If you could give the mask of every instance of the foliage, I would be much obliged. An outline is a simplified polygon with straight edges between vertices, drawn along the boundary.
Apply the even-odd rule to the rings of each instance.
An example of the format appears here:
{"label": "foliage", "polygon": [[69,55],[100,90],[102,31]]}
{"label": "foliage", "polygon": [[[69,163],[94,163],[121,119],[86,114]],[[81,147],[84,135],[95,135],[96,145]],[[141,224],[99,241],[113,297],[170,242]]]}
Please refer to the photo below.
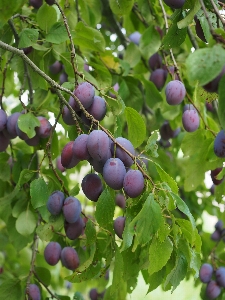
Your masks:
{"label": "foliage", "polygon": [[[88,299],[90,290],[97,295],[95,299],[126,300],[137,285],[137,277],[142,274],[150,293],[160,285],[162,289],[174,291],[183,279],[193,276],[199,285],[199,270],[202,262],[211,263],[215,272],[224,263],[223,228],[219,232],[216,245],[203,230],[203,216],[205,212],[225,221],[223,214],[225,180],[220,180],[214,192],[210,192],[204,181],[206,172],[220,168],[215,176],[216,180],[223,179],[225,172],[223,168],[224,154],[219,157],[214,153],[214,141],[216,136],[224,127],[224,101],[225,21],[219,12],[223,3],[215,1],[186,0],[181,8],[175,9],[161,1],[134,0],[75,0],[43,1],[39,8],[35,8],[35,1],[21,1],[0,2],[0,68],[0,106],[7,114],[7,124],[0,117],[0,293],[0,299],[28,299],[31,287],[45,299]],[[141,178],[133,182],[141,190],[137,197],[128,198],[123,187],[124,170],[118,165],[115,175],[103,167],[106,160],[112,155],[128,168],[139,170]],[[85,106],[77,86],[88,81],[88,86],[95,95],[104,98],[107,110],[103,106],[100,120],[95,116],[99,111]],[[186,131],[182,124],[183,106],[191,103],[200,120],[199,127]],[[55,266],[50,266],[43,255],[48,242],[56,242],[59,248]],[[182,82],[182,97],[168,101],[167,83],[174,80],[173,85]],[[73,156],[73,141],[82,133],[86,134],[78,149],[85,159],[81,160]],[[54,211],[54,199],[50,214],[47,203],[55,191],[54,197],[60,194],[61,200]],[[127,206],[123,210],[114,202],[118,192],[125,196]],[[92,182],[85,182],[87,192],[83,191],[81,183],[86,174],[96,172]],[[161,69],[162,78],[150,77],[157,69]],[[148,59],[157,52],[160,57],[151,64]],[[69,230],[75,230],[76,239],[69,238]],[[59,263],[61,248],[68,250]],[[95,137],[91,141],[85,138],[95,130]],[[118,136],[126,139],[124,144],[117,143]],[[109,186],[120,186],[121,190],[115,190]],[[205,286],[200,296],[205,299]],[[126,144],[128,139],[132,144],[130,149]],[[218,141],[218,147],[223,147],[223,141]],[[119,216],[122,223],[114,222]],[[113,158],[108,165],[116,164]],[[73,223],[68,215],[73,213]],[[102,157],[96,164],[95,157]],[[67,202],[74,201],[69,208]]]}

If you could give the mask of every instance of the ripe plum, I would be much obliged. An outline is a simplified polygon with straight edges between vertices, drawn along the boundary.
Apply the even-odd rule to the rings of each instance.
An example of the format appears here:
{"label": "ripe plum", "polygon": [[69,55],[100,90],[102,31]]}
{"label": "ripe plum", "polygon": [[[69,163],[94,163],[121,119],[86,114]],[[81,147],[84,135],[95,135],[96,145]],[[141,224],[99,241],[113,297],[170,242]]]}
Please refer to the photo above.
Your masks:
{"label": "ripe plum", "polygon": [[183,100],[186,94],[186,90],[184,85],[181,81],[177,80],[171,80],[166,86],[165,92],[166,94],[166,100],[169,105],[176,105],[180,104]]}
{"label": "ripe plum", "polygon": [[59,243],[55,242],[50,242],[45,248],[44,253],[44,257],[47,263],[52,266],[56,265],[60,259],[61,253],[61,245]]}
{"label": "ripe plum", "polygon": [[83,179],[81,185],[83,191],[85,195],[88,199],[96,202],[102,192],[103,188],[102,183],[100,178],[97,174],[91,173],[93,174],[87,174]]}
{"label": "ripe plum", "polygon": [[142,174],[139,170],[130,170],[125,174],[123,185],[125,193],[131,198],[134,198],[139,196],[142,192],[144,188],[144,178]]}
{"label": "ripe plum", "polygon": [[71,247],[64,247],[61,252],[61,260],[63,265],[68,269],[74,271],[77,267],[78,269],[79,263],[79,258],[77,253],[75,249]]}
{"label": "ripe plum", "polygon": [[122,161],[118,158],[111,158],[107,160],[103,168],[103,177],[106,183],[113,189],[118,190],[122,188],[123,186],[123,182],[126,171],[125,167]]}
{"label": "ripe plum", "polygon": [[68,223],[74,223],[79,219],[81,211],[81,204],[79,200],[77,198],[70,196],[65,199],[63,205],[63,213],[65,218]]}
{"label": "ripe plum", "polygon": [[57,215],[60,214],[61,210],[62,210],[63,204],[65,198],[64,194],[60,191],[56,191],[52,193],[48,199],[47,206],[48,211],[53,215]]}
{"label": "ripe plum", "polygon": [[122,239],[122,237],[125,225],[125,217],[121,216],[117,218],[114,221],[114,230],[117,236],[121,239]]}

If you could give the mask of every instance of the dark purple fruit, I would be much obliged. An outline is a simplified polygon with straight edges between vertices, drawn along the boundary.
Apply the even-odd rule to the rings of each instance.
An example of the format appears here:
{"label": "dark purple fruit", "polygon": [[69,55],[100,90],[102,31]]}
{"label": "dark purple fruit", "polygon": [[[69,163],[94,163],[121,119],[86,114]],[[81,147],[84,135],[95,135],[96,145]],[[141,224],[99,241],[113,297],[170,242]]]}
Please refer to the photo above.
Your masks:
{"label": "dark purple fruit", "polygon": [[123,209],[126,207],[126,200],[124,196],[124,195],[119,193],[119,194],[116,195],[115,200],[116,205]]}
{"label": "dark purple fruit", "polygon": [[[130,167],[133,163],[133,159],[119,146],[112,143],[111,146],[111,152],[113,157],[115,151],[115,157],[119,158],[123,163],[124,163],[125,167]],[[115,139],[120,145],[133,155],[135,155],[135,151],[133,146],[131,142],[125,138],[121,137],[119,137]]]}
{"label": "dark purple fruit", "polygon": [[74,91],[74,95],[78,98],[84,107],[85,108],[86,108],[90,107],[94,100],[95,91],[93,86],[90,83],[86,82],[82,82],[84,83],[80,83]]}
{"label": "dark purple fruit", "polygon": [[224,176],[222,179],[218,179],[216,178],[218,174],[222,171],[222,169],[224,168],[221,167],[217,168],[213,170],[211,170],[211,178],[214,184],[217,185],[221,184],[223,182],[224,178]]}
{"label": "dark purple fruit", "polygon": [[80,216],[79,218],[76,222],[72,223],[65,222],[64,227],[66,235],[70,240],[74,240],[80,236],[83,232],[83,230],[85,226],[85,224],[82,218]]}
{"label": "dark purple fruit", "polygon": [[58,215],[62,211],[63,203],[65,198],[64,194],[60,191],[56,191],[52,193],[48,199],[47,206],[47,208],[52,215]]}
{"label": "dark purple fruit", "polygon": [[104,99],[98,96],[94,96],[94,98],[93,102],[89,108],[87,109],[88,113],[92,115],[95,119],[99,121],[103,120],[106,114],[106,103]]}
{"label": "dark purple fruit", "polygon": [[148,62],[149,64],[150,69],[153,70],[159,69],[162,68],[162,57],[157,53],[154,54],[150,57]]}
{"label": "dark purple fruit", "polygon": [[122,161],[118,158],[111,158],[107,160],[103,168],[103,177],[106,183],[113,189],[118,190],[122,188],[123,186],[123,182],[126,172],[125,166],[124,165]]}
{"label": "dark purple fruit", "polygon": [[211,81],[202,87],[208,92],[212,92],[211,93],[219,91],[218,90],[218,88],[220,80],[225,73],[225,65],[222,70],[219,74],[218,76]]}
{"label": "dark purple fruit", "polygon": [[219,267],[216,271],[215,275],[216,277],[216,281],[220,287],[225,287],[225,267]]}
{"label": "dark purple fruit", "polygon": [[217,135],[214,142],[214,151],[215,155],[221,158],[225,157],[225,131],[223,130],[221,130]]}
{"label": "dark purple fruit", "polygon": [[105,162],[110,156],[111,158],[110,146],[110,142],[109,138],[105,132],[101,130],[93,130],[89,135],[87,141],[87,148],[90,155],[94,160],[99,161]]}
{"label": "dark purple fruit", "polygon": [[81,161],[74,155],[73,150],[73,146],[74,142],[72,141],[68,143],[67,143],[63,149],[62,151],[61,158],[61,163],[64,168],[69,169],[74,167]]}
{"label": "dark purple fruit", "polygon": [[41,295],[39,287],[35,284],[29,284],[27,292],[29,296],[29,299],[34,300],[41,300]]}
{"label": "dark purple fruit", "polygon": [[166,96],[166,100],[169,105],[176,105],[180,104],[183,100],[186,94],[186,90],[184,85],[181,81],[177,80],[173,80],[168,83],[165,90]]}
{"label": "dark purple fruit", "polygon": [[144,178],[142,174],[139,170],[129,170],[125,175],[124,179],[123,186],[125,192],[130,198],[134,198],[139,196],[142,192],[144,188]]}
{"label": "dark purple fruit", "polygon": [[60,259],[61,253],[61,247],[59,243],[55,242],[50,242],[45,248],[44,253],[44,257],[47,263],[52,266],[56,265]]}
{"label": "dark purple fruit", "polygon": [[213,268],[211,264],[206,263],[202,265],[200,269],[199,274],[200,280],[204,283],[208,283],[210,281],[213,274]]}
{"label": "dark purple fruit", "polygon": [[165,3],[167,5],[171,8],[175,9],[179,9],[182,8],[183,4],[184,6],[185,0],[163,0]]}
{"label": "dark purple fruit", "polygon": [[167,72],[164,70],[160,68],[155,70],[151,73],[149,80],[152,81],[158,90],[161,90],[165,84],[167,77]]}
{"label": "dark purple fruit", "polygon": [[81,211],[81,204],[79,200],[78,199],[71,196],[69,197],[67,197],[64,201],[63,208],[63,212],[65,219],[68,223],[74,223],[79,219]]}
{"label": "dark purple fruit", "polygon": [[62,63],[58,61],[55,61],[50,67],[49,65],[49,69],[52,74],[57,74],[61,72],[63,68],[63,67]]}
{"label": "dark purple fruit", "polygon": [[122,239],[122,237],[125,225],[125,217],[121,216],[117,218],[114,221],[114,230],[117,236],[121,239]]}
{"label": "dark purple fruit", "polygon": [[80,134],[75,140],[73,146],[73,152],[76,157],[80,160],[88,160],[90,157],[90,155],[88,151],[87,145],[87,141],[89,136],[86,134]]}
{"label": "dark purple fruit", "polygon": [[188,132],[193,132],[197,130],[199,126],[200,122],[199,116],[196,110],[192,109],[184,111],[184,112],[182,116],[182,121],[184,129]]}
{"label": "dark purple fruit", "polygon": [[68,269],[74,271],[77,267],[78,269],[79,263],[79,258],[77,253],[76,250],[71,247],[65,247],[61,252],[61,259],[63,266],[64,266]]}
{"label": "dark purple fruit", "polygon": [[45,117],[39,116],[37,118],[40,122],[40,127],[37,127],[36,129],[37,135],[38,135],[42,138],[46,138],[50,136],[52,128],[51,124],[50,123]]}
{"label": "dark purple fruit", "polygon": [[217,282],[212,280],[212,281],[209,282],[206,289],[206,294],[209,299],[213,299],[217,298],[220,294],[221,293],[221,289],[219,285],[218,286]]}
{"label": "dark purple fruit", "polygon": [[33,7],[38,9],[39,8],[42,6],[43,2],[43,0],[29,0],[29,5],[33,6]]}
{"label": "dark purple fruit", "polygon": [[102,183],[100,178],[97,174],[91,173],[93,174],[87,174],[83,179],[81,185],[83,191],[85,195],[88,199],[96,202],[102,192],[103,188]]}

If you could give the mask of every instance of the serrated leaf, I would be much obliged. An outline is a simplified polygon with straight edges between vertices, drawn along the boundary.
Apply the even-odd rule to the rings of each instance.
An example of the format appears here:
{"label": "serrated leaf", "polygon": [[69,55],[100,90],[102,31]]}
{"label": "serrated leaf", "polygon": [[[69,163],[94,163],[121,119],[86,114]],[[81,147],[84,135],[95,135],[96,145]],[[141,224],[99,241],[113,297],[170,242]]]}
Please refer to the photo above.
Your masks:
{"label": "serrated leaf", "polygon": [[31,202],[34,209],[35,209],[44,205],[46,205],[47,201],[49,196],[48,187],[46,183],[43,178],[38,178],[31,182],[30,187]]}
{"label": "serrated leaf", "polygon": [[110,193],[108,189],[107,188],[103,190],[103,191],[98,199],[96,207],[96,211],[95,216],[97,221],[99,225],[110,230],[112,230],[113,219],[115,206],[115,202]]}
{"label": "serrated leaf", "polygon": [[88,268],[81,273],[74,272],[72,275],[66,277],[65,279],[73,283],[78,283],[92,279],[96,277],[100,273],[101,269],[101,262],[97,262],[96,264],[93,264]]}
{"label": "serrated leaf", "polygon": [[142,54],[142,55],[145,59],[149,59],[149,57],[158,51],[161,45],[161,40],[160,36],[158,32],[153,25],[151,26],[149,26],[143,33],[140,39],[140,50]]}
{"label": "serrated leaf", "polygon": [[21,171],[20,176],[18,181],[17,186],[20,186],[24,184],[25,183],[26,183],[31,180],[35,173],[34,171],[26,169],[25,169]]}
{"label": "serrated leaf", "polygon": [[40,126],[40,122],[32,113],[28,113],[26,114],[21,114],[18,119],[18,125],[19,129],[27,134],[29,138],[33,138],[36,134],[35,128]]}
{"label": "serrated leaf", "polygon": [[221,45],[217,44],[213,46],[214,47],[198,49],[189,55],[186,61],[187,73],[189,81],[193,84],[197,81],[198,81],[200,85],[204,85],[208,83],[216,77],[221,72],[224,65],[225,57],[225,51]]}
{"label": "serrated leaf", "polygon": [[36,231],[41,240],[44,241],[49,242],[52,238],[54,234],[54,232],[52,228],[52,225],[50,224],[43,224],[45,225],[40,225],[38,226]]}
{"label": "serrated leaf", "polygon": [[153,234],[158,230],[162,223],[163,222],[162,213],[161,209],[159,205],[154,199],[154,195],[150,194],[147,198],[141,210],[129,225],[129,230],[135,232],[137,243],[143,245],[147,243],[151,240]]}
{"label": "serrated leaf", "polygon": [[54,44],[59,44],[64,42],[69,39],[64,23],[58,22],[56,22],[50,29],[48,34],[46,36],[46,41],[50,42]]}
{"label": "serrated leaf", "polygon": [[109,1],[110,7],[113,13],[120,16],[128,14],[131,10],[133,6],[134,0],[111,0]]}
{"label": "serrated leaf", "polygon": [[20,284],[20,280],[18,279],[8,279],[4,281],[3,281],[0,286],[0,297],[3,299],[17,300],[21,298],[22,297],[22,293]]}
{"label": "serrated leaf", "polygon": [[149,259],[150,263],[148,271],[149,273],[149,275],[151,275],[156,272],[157,272],[163,268],[166,264],[168,260],[169,260],[173,250],[173,244],[169,237],[168,237],[163,241],[165,242],[160,242],[158,238],[155,237],[152,242],[149,249]]}
{"label": "serrated leaf", "polygon": [[146,128],[145,123],[143,119],[139,113],[137,111],[130,107],[126,107],[125,109],[125,113],[128,126],[128,139],[130,140],[134,147],[135,148],[141,145],[145,139],[146,133]]}
{"label": "serrated leaf", "polygon": [[194,2],[194,6],[189,10],[187,15],[184,19],[180,20],[177,24],[178,28],[181,29],[186,27],[193,22],[194,17],[201,7],[201,5],[199,1],[197,0],[195,1]]}
{"label": "serrated leaf", "polygon": [[92,51],[97,51],[104,52],[105,50],[105,42],[104,38],[101,33],[97,30],[95,29],[84,25],[83,22],[78,22],[78,23],[75,28],[75,34],[74,41],[76,45],[81,47],[82,48],[90,50],[88,51],[94,50]]}
{"label": "serrated leaf", "polygon": [[157,104],[161,103],[163,100],[162,96],[158,89],[156,87],[154,83],[150,81],[144,80],[143,81],[145,89],[146,98],[146,102],[149,107],[152,108]]}
{"label": "serrated leaf", "polygon": [[[96,244],[92,244],[90,247],[90,252],[88,256],[88,259],[84,262],[77,268],[75,272],[83,272],[85,270],[92,264],[93,260],[96,250]],[[87,250],[89,250],[88,248]]]}
{"label": "serrated leaf", "polygon": [[111,296],[114,296],[114,299],[118,299],[118,294],[120,289],[120,285],[123,284],[123,267],[124,269],[123,257],[117,245],[116,247],[115,260],[114,267],[112,285],[110,291]]}
{"label": "serrated leaf", "polygon": [[149,138],[145,147],[145,151],[149,153],[148,154],[152,157],[157,157],[159,156],[157,152],[158,146],[156,142],[157,142],[158,138],[158,131],[155,131]]}
{"label": "serrated leaf", "polygon": [[35,271],[42,282],[47,286],[49,286],[51,282],[51,275],[50,271],[46,268],[41,267],[37,267],[36,266]]}
{"label": "serrated leaf", "polygon": [[87,223],[86,222],[85,231],[87,241],[87,245],[89,245],[93,244],[96,240],[96,231],[94,226],[90,219],[89,219]]}
{"label": "serrated leaf", "polygon": [[33,213],[29,210],[22,212],[19,216],[16,222],[16,228],[19,233],[24,236],[27,236],[31,234],[34,230],[36,226],[36,219]]}
{"label": "serrated leaf", "polygon": [[223,129],[225,129],[225,98],[225,76],[223,76],[220,81],[219,86],[219,96],[218,115],[220,123]]}
{"label": "serrated leaf", "polygon": [[139,49],[138,46],[133,43],[130,43],[126,49],[124,56],[124,60],[128,62],[129,63],[131,68],[132,68],[139,62],[141,58],[141,54]]}
{"label": "serrated leaf", "polygon": [[19,0],[15,1],[1,0],[0,3],[0,29],[14,14],[14,13],[20,9],[26,1],[27,0]]}
{"label": "serrated leaf", "polygon": [[184,278],[186,276],[187,268],[188,264],[186,259],[182,252],[178,252],[176,261],[175,266],[169,274],[167,275],[166,280],[164,286],[165,288],[169,283],[173,286],[172,293]]}
{"label": "serrated leaf", "polygon": [[39,33],[38,29],[33,29],[25,28],[21,31],[20,35],[19,46],[19,48],[24,48],[28,47],[37,42]]}
{"label": "serrated leaf", "polygon": [[166,182],[170,188],[174,193],[178,193],[178,187],[176,181],[168,174],[164,171],[160,165],[155,162],[154,163],[155,165],[158,173],[162,181]]}
{"label": "serrated leaf", "polygon": [[40,28],[46,32],[46,34],[49,30],[53,25],[53,24],[57,22],[57,15],[56,11],[53,7],[48,5],[45,3],[43,3],[41,7],[38,9],[37,16],[37,22]]}

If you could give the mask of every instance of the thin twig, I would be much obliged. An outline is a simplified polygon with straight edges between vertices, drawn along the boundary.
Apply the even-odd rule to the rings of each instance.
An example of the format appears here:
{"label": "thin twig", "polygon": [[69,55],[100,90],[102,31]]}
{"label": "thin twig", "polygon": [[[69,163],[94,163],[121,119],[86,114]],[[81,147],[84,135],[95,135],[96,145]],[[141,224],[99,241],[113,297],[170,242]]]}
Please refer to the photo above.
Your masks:
{"label": "thin twig", "polygon": [[56,299],[59,300],[61,299],[59,298],[51,292],[51,291],[47,286],[40,278],[35,271],[33,273],[34,275],[37,279],[45,288],[51,296],[51,297]]}
{"label": "thin twig", "polygon": [[189,26],[187,28],[187,32],[190,40],[192,44],[195,49],[199,49],[199,47],[194,35],[193,34]]}
{"label": "thin twig", "polygon": [[71,53],[71,63],[73,68],[75,80],[75,88],[78,84],[77,73],[77,65],[76,54],[74,45],[70,31],[67,21],[67,19],[64,13],[64,12],[61,7],[56,0],[55,3],[60,11],[61,15],[62,15],[65,27],[67,31],[68,36],[70,41]]}

